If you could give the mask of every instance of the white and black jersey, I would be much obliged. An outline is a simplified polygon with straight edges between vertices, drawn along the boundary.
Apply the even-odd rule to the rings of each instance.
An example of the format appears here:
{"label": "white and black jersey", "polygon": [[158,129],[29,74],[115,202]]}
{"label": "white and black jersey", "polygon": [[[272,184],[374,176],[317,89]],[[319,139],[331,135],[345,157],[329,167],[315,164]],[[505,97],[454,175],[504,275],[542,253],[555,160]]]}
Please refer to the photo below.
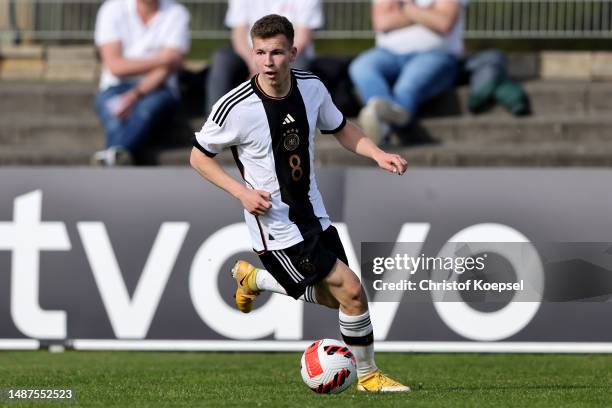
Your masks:
{"label": "white and black jersey", "polygon": [[259,87],[255,77],[232,90],[217,102],[202,129],[195,136],[193,145],[211,158],[229,146],[247,186],[254,189],[270,192],[272,196],[271,207],[265,215],[257,217],[245,211],[245,218],[251,234],[253,246],[256,251],[285,249],[328,228],[331,224],[315,179],[314,168],[314,139],[317,127],[323,134],[332,134],[341,130],[346,124],[345,118],[332,101],[330,94],[318,77],[307,71],[291,70],[291,89],[286,97],[276,98],[266,95]]}

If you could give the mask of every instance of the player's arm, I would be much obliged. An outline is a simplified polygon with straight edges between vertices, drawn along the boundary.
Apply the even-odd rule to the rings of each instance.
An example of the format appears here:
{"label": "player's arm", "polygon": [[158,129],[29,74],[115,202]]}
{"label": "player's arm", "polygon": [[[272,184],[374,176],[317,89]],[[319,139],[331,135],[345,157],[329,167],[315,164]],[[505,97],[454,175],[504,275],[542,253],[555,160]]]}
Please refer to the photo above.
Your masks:
{"label": "player's arm", "polygon": [[204,178],[218,187],[224,190],[240,201],[245,209],[250,213],[254,215],[264,215],[270,207],[271,194],[267,192],[248,188],[243,184],[232,177],[223,169],[215,159],[206,155],[198,149],[193,147],[190,158],[190,165]]}
{"label": "player's arm", "polygon": [[431,7],[427,8],[419,7],[410,1],[405,2],[403,8],[404,14],[408,16],[414,23],[422,25],[443,35],[447,34],[453,29],[461,11],[461,7],[458,1],[454,0],[437,0]]}
{"label": "player's arm", "polygon": [[372,5],[372,22],[374,31],[379,32],[387,32],[406,27],[414,23],[413,22],[408,13],[405,12],[399,0],[384,0],[376,2]]}
{"label": "player's arm", "polygon": [[335,136],[343,147],[350,151],[373,160],[382,168],[390,172],[401,175],[406,171],[407,163],[405,159],[398,155],[385,152],[379,148],[368,138],[363,134],[362,130],[348,121],[346,124]]}

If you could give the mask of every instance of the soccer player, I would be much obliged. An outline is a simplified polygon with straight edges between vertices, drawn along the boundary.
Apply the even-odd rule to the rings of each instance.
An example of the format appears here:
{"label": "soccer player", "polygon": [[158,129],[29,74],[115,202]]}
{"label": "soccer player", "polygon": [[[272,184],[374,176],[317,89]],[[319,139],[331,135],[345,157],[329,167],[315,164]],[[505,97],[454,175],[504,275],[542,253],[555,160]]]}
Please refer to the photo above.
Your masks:
{"label": "soccer player", "polygon": [[[253,60],[258,72],[252,79],[243,83],[220,99],[200,132],[196,133],[190,161],[193,168],[206,179],[241,201],[254,248],[266,269],[259,269],[244,261],[238,261],[231,270],[238,286],[235,295],[238,309],[246,313],[251,311],[254,299],[263,291],[271,291],[339,310],[340,332],[357,358],[358,390],[373,392],[408,392],[410,388],[386,376],[377,368],[374,357],[373,334],[366,295],[356,274],[350,269],[341,241],[326,212],[321,195],[318,190],[314,172],[314,145],[315,127],[323,134],[333,134],[343,147],[358,154],[372,159],[383,169],[401,176],[408,165],[402,157],[382,151],[367,138],[359,128],[348,122],[332,102],[330,95],[320,80],[310,72],[290,69],[290,65],[296,57],[293,26],[284,16],[268,15],[257,21],[251,30]],[[213,157],[226,147],[230,147],[244,181],[240,182],[228,175]]]}

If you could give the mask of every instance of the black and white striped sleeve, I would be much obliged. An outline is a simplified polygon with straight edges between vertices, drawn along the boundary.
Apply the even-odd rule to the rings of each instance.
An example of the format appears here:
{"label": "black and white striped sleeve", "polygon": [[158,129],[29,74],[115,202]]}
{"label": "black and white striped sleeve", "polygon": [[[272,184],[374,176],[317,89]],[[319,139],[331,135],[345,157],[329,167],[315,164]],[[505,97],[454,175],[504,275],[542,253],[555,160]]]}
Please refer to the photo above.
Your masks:
{"label": "black and white striped sleeve", "polygon": [[229,92],[216,102],[208,118],[201,131],[196,134],[193,140],[194,147],[196,147],[209,157],[213,157],[225,148],[239,144],[241,131],[240,124],[232,120],[233,113],[241,102],[253,95],[253,91],[250,81],[246,81]]}
{"label": "black and white striped sleeve", "polygon": [[238,129],[234,129],[230,121],[225,121],[222,126],[220,126],[212,120],[210,116],[200,131],[196,133],[193,139],[193,145],[206,155],[209,157],[214,157],[223,150],[228,147],[238,145],[240,141],[240,136]]}

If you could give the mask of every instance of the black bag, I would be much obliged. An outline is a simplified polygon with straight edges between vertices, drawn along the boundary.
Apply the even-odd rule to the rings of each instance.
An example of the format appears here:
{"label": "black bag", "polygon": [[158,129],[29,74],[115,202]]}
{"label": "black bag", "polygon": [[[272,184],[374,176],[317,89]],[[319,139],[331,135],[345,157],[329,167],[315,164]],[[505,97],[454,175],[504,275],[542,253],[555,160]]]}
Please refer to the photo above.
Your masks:
{"label": "black bag", "polygon": [[333,101],[343,114],[348,117],[353,117],[357,116],[361,107],[361,103],[354,91],[353,84],[348,73],[348,68],[353,57],[347,56],[317,56],[311,64],[310,69],[313,73],[319,77],[326,86],[330,93]]}
{"label": "black bag", "polygon": [[189,118],[205,117],[205,85],[209,67],[206,67],[198,71],[193,71],[182,69],[178,71],[178,80],[181,99],[181,112]]}

